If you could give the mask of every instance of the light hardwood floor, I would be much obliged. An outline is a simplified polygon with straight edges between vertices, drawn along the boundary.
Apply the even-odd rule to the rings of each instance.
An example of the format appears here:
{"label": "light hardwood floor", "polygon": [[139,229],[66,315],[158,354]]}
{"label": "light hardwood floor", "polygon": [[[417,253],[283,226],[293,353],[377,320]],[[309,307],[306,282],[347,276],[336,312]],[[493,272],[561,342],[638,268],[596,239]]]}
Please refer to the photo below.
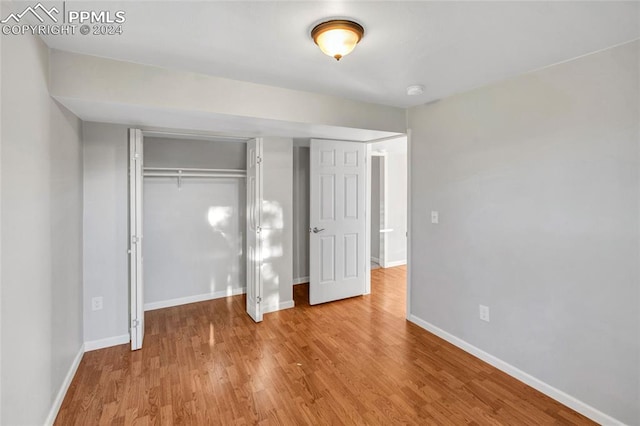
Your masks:
{"label": "light hardwood floor", "polygon": [[262,324],[254,324],[244,312],[244,296],[237,296],[148,312],[146,316],[146,335],[143,349],[132,353],[126,345],[86,353],[56,419],[56,425],[141,424],[191,424],[195,425],[232,424],[383,424],[475,424],[535,425],[544,424],[592,424],[586,418],[405,320],[405,267],[372,270],[372,295],[316,306],[308,306],[308,285],[294,286],[295,308],[266,315]]}

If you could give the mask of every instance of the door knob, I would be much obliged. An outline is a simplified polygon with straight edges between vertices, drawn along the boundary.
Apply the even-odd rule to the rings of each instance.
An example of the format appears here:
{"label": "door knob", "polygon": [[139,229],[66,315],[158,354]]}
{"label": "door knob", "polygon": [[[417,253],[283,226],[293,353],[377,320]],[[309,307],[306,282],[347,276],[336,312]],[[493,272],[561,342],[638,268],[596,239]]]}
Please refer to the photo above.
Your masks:
{"label": "door knob", "polygon": [[319,229],[316,227],[314,227],[312,231],[315,233],[317,233],[321,232],[325,230],[324,228],[320,229]]}

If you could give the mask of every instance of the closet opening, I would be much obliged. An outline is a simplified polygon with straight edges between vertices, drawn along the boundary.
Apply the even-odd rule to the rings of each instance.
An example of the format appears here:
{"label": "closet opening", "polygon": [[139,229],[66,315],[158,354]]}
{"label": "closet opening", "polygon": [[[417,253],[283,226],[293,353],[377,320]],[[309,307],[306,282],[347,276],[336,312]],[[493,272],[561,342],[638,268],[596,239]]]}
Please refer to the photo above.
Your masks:
{"label": "closet opening", "polygon": [[143,195],[144,311],[241,294],[246,291],[245,285],[246,169],[246,141],[219,138],[207,140],[181,139],[154,136],[144,139]]}
{"label": "closet opening", "polygon": [[129,140],[130,155],[129,172],[130,302],[131,350],[141,349],[144,338],[144,312],[164,308],[246,293],[246,213],[247,139],[155,133],[148,134],[139,129],[130,129]]}
{"label": "closet opening", "polygon": [[145,328],[145,311],[232,296],[246,293],[246,312],[256,322],[262,321],[263,314],[294,307],[292,291],[291,204],[292,139],[277,137],[254,138],[208,137],[144,132],[139,129],[129,129],[129,198],[130,331],[132,351],[142,348]]}

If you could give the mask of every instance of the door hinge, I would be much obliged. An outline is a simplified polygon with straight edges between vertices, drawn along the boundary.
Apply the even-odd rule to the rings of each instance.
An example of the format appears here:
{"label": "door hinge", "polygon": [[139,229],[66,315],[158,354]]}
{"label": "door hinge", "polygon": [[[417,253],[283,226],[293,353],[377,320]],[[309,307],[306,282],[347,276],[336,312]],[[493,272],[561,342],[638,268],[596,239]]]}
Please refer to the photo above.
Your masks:
{"label": "door hinge", "polygon": [[262,162],[262,158],[261,156],[257,156],[256,159],[256,163],[259,164]]}
{"label": "door hinge", "polygon": [[257,234],[261,233],[262,229],[260,226],[257,226],[256,229],[256,233],[259,233]]}
{"label": "door hinge", "polygon": [[132,328],[135,328],[139,326],[140,325],[140,321],[137,319],[133,319],[132,322]]}
{"label": "door hinge", "polygon": [[257,297],[257,299],[256,297],[257,303],[261,303],[262,301],[262,297]]}
{"label": "door hinge", "polygon": [[132,236],[131,239],[131,243],[133,244],[137,244],[140,240],[141,239],[136,236]]}

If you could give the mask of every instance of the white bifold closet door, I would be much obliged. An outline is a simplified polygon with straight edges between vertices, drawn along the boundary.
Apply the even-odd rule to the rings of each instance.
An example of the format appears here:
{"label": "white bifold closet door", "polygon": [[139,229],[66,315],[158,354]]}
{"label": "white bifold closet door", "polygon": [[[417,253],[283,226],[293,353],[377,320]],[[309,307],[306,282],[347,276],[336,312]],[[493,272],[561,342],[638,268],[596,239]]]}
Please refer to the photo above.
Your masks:
{"label": "white bifold closet door", "polygon": [[129,251],[129,267],[130,301],[131,305],[130,314],[130,325],[131,349],[136,350],[142,347],[144,336],[143,263],[142,243],[143,233],[143,135],[141,129],[129,129]]}
{"label": "white bifold closet door", "polygon": [[261,322],[263,318],[262,298],[263,290],[262,267],[263,263],[262,248],[262,220],[263,186],[262,157],[263,141],[260,137],[247,142],[247,170],[246,181],[247,195],[246,199],[247,207],[246,221],[247,225],[246,239],[247,243],[246,260],[247,264],[246,277],[246,311],[255,322]]}
{"label": "white bifold closet door", "polygon": [[366,255],[366,220],[365,216],[366,158],[366,143],[325,140],[311,140],[310,163],[310,304],[317,304],[364,294],[366,290],[367,272],[369,265]]}

